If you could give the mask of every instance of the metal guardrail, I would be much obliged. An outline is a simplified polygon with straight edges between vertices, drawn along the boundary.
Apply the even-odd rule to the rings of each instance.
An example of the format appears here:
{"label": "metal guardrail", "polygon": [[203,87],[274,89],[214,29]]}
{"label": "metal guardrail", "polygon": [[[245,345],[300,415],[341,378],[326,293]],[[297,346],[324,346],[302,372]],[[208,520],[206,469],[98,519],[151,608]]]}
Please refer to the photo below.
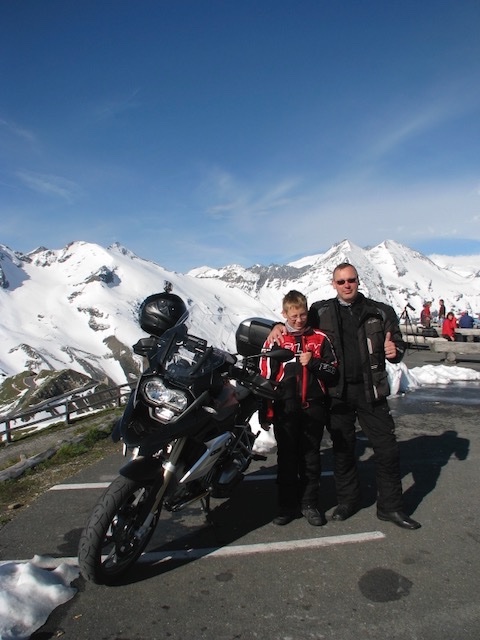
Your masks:
{"label": "metal guardrail", "polygon": [[[0,440],[8,443],[13,441],[12,432],[33,427],[47,422],[58,421],[63,421],[68,424],[81,415],[90,412],[94,409],[123,406],[137,382],[132,382],[83,395],[67,394],[57,402],[44,402],[31,408],[27,411],[7,416],[0,416]],[[35,417],[40,413],[44,414],[40,417]],[[51,414],[46,416],[45,412]]]}

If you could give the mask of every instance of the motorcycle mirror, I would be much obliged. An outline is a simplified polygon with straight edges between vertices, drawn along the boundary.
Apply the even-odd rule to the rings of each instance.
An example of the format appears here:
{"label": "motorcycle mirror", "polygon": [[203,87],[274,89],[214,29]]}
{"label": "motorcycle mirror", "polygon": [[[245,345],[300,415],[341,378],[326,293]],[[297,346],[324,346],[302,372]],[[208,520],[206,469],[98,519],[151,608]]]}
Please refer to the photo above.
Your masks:
{"label": "motorcycle mirror", "polygon": [[279,349],[266,350],[256,354],[246,356],[247,361],[257,360],[263,357],[270,358],[277,361],[282,362],[287,362],[295,358],[295,354],[291,350],[282,348],[277,348]]}
{"label": "motorcycle mirror", "polygon": [[277,348],[279,349],[274,349],[270,351],[267,351],[261,354],[261,357],[267,357],[276,360],[280,362],[286,362],[291,360],[295,358],[295,354],[289,349],[281,348]]}
{"label": "motorcycle mirror", "polygon": [[147,338],[142,338],[133,345],[133,350],[136,355],[147,356],[150,351],[155,347],[158,341],[154,336],[151,336]]}

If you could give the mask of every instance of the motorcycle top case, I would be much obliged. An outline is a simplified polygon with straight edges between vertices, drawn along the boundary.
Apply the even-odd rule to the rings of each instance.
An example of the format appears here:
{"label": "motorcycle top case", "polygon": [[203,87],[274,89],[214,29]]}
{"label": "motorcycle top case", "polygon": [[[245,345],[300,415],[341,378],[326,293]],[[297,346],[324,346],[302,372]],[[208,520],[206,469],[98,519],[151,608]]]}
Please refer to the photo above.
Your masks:
{"label": "motorcycle top case", "polygon": [[263,318],[254,317],[243,320],[236,331],[236,346],[238,354],[245,357],[256,355],[260,353],[265,341],[274,325],[279,321],[263,319]]}

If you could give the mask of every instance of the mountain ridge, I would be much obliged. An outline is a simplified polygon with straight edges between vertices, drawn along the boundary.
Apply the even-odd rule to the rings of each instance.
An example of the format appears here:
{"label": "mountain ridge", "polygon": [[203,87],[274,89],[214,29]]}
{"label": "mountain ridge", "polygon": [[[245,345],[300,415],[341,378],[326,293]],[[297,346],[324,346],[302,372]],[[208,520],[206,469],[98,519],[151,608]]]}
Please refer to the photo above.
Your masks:
{"label": "mountain ridge", "polygon": [[332,269],[340,262],[348,261],[356,266],[360,275],[360,289],[365,295],[391,304],[400,316],[407,302],[417,309],[410,314],[418,317],[423,300],[445,298],[447,308],[459,312],[466,308],[475,316],[480,310],[480,276],[477,257],[473,257],[471,266],[454,269],[447,266],[448,256],[438,263],[414,250],[389,239],[374,247],[363,249],[348,240],[343,240],[322,253],[314,254],[285,264],[257,265],[247,268],[236,265],[227,265],[219,269],[200,267],[183,274],[166,270],[155,262],[141,258],[122,245],[115,243],[107,248],[82,241],[75,241],[58,250],[40,247],[25,255],[0,244],[0,302],[3,312],[0,321],[0,379],[26,371],[72,369],[99,381],[122,385],[138,375],[141,363],[130,347],[144,334],[137,323],[138,308],[144,298],[163,289],[165,281],[172,282],[174,292],[184,299],[189,309],[191,330],[219,347],[235,351],[234,333],[240,321],[248,317],[281,318],[280,300],[289,289],[300,289],[311,302],[334,296],[331,280]]}

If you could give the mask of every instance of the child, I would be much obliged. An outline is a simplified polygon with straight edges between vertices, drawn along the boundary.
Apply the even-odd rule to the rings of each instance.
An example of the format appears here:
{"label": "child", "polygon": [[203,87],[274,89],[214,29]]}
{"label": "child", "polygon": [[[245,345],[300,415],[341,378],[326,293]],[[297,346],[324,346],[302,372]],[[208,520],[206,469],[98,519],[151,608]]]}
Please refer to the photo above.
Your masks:
{"label": "child", "polygon": [[[326,523],[318,508],[319,483],[321,474],[320,447],[327,416],[327,384],[335,379],[337,370],[337,360],[331,342],[323,332],[307,326],[308,310],[306,297],[300,292],[293,290],[284,296],[282,306],[287,332],[282,338],[281,347],[292,350],[292,359],[286,363],[279,363],[267,357],[261,359],[260,365],[261,373],[264,377],[280,382],[277,401],[262,406],[259,417],[262,428],[269,429],[272,422],[277,443],[277,475],[279,512],[273,522],[278,525],[286,525],[299,515],[299,509],[311,525],[320,526]],[[266,341],[264,349],[279,348],[277,344]]]}

